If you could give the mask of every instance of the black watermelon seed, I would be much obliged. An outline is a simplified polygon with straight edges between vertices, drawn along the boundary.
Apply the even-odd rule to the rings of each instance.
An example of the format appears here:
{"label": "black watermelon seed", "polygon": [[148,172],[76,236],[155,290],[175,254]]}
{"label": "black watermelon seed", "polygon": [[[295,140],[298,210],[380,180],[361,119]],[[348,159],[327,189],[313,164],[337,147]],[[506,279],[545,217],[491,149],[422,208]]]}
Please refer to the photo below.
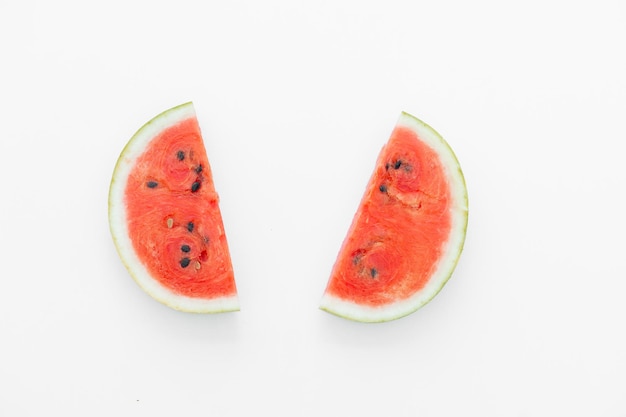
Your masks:
{"label": "black watermelon seed", "polygon": [[187,226],[187,230],[190,232],[193,232],[194,228],[194,223],[192,222],[188,222]]}
{"label": "black watermelon seed", "polygon": [[375,268],[371,268],[370,273],[372,278],[376,278],[377,274],[378,276],[378,272]]}
{"label": "black watermelon seed", "polygon": [[180,264],[182,268],[186,268],[190,263],[190,259],[186,257],[180,260]]}
{"label": "black watermelon seed", "polygon": [[185,155],[184,151],[180,150],[177,153],[177,157],[179,161],[183,161],[185,159]]}
{"label": "black watermelon seed", "polygon": [[201,164],[199,165],[195,168],[195,172],[199,174],[201,171],[202,173],[203,167]]}
{"label": "black watermelon seed", "polygon": [[356,265],[360,263],[362,259],[366,252],[366,250],[364,249],[359,249],[352,253],[353,260],[353,264]]}
{"label": "black watermelon seed", "polygon": [[396,170],[400,168],[402,164],[402,161],[401,160],[397,160],[394,165],[394,169],[396,169]]}
{"label": "black watermelon seed", "polygon": [[148,181],[146,185],[148,186],[146,187],[153,188],[157,187],[158,183],[154,181]]}
{"label": "black watermelon seed", "polygon": [[379,188],[380,192],[384,192],[383,193],[387,192],[387,186],[385,184],[381,184]]}
{"label": "black watermelon seed", "polygon": [[190,252],[190,246],[188,245],[182,245],[181,247],[181,251],[186,253]]}
{"label": "black watermelon seed", "polygon": [[192,184],[191,189],[192,192],[197,192],[200,187],[201,184],[200,181],[196,181]]}
{"label": "black watermelon seed", "polygon": [[389,162],[388,164],[387,162],[385,165],[385,170],[388,171],[390,166]]}

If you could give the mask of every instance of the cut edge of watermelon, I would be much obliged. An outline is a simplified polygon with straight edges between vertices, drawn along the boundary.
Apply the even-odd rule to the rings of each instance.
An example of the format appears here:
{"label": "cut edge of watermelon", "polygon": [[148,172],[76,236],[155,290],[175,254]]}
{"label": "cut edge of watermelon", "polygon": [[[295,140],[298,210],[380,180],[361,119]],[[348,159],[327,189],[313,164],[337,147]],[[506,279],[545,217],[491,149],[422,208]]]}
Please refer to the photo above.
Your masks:
{"label": "cut edge of watermelon", "polygon": [[194,298],[173,293],[154,279],[137,256],[129,236],[123,202],[127,181],[134,162],[143,152],[148,144],[163,130],[187,119],[196,117],[195,109],[192,102],[187,102],[158,114],[146,123],[136,132],[123,149],[115,166],[110,186],[108,203],[110,230],[118,253],[123,263],[136,283],[146,292],[158,301],[176,310],[197,313],[217,313],[235,311],[239,311],[240,307],[237,294],[232,296],[209,299]]}
{"label": "cut edge of watermelon", "polygon": [[448,177],[452,199],[451,212],[451,225],[450,238],[445,245],[444,254],[431,278],[424,288],[407,298],[393,303],[375,307],[361,305],[335,296],[325,292],[320,303],[320,309],[337,316],[360,322],[384,322],[394,320],[408,315],[418,310],[434,298],[448,281],[455,269],[464,245],[468,221],[468,199],[466,182],[456,155],[445,139],[430,126],[409,113],[402,112],[395,127],[404,127],[413,130],[419,138],[435,150],[441,159],[444,168]]}

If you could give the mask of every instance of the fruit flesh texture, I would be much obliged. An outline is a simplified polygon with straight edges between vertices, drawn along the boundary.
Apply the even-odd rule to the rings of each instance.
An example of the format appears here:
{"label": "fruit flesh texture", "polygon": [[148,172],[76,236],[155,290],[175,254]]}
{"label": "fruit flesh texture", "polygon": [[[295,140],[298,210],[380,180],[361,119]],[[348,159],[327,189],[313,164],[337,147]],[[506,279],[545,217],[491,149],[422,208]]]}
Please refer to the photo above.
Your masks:
{"label": "fruit flesh texture", "polygon": [[196,118],[192,117],[166,129],[153,139],[150,145],[138,159],[129,176],[125,192],[125,200],[128,223],[128,230],[135,251],[152,276],[164,286],[176,294],[197,298],[213,298],[236,295],[236,290],[231,260],[210,167]]}
{"label": "fruit flesh texture", "polygon": [[400,126],[395,128],[387,144],[380,153],[375,169],[335,264],[326,290],[327,294],[361,305],[378,307],[408,298],[423,288],[431,277],[441,257],[451,229],[450,207],[451,197],[443,166],[435,151],[419,139],[413,130]]}

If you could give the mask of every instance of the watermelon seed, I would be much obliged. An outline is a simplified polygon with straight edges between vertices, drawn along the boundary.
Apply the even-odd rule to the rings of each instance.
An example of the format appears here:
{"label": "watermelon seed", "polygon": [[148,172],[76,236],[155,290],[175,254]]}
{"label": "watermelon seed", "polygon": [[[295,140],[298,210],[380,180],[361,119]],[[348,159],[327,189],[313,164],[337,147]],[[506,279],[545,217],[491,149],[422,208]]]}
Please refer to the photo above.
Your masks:
{"label": "watermelon seed", "polygon": [[172,228],[173,226],[174,220],[172,218],[168,218],[167,221],[167,226],[168,228]]}
{"label": "watermelon seed", "polygon": [[191,189],[191,191],[194,192],[198,191],[198,188],[199,190],[201,184],[200,181],[196,181],[192,184]]}
{"label": "watermelon seed", "polygon": [[380,192],[385,193],[387,192],[387,186],[385,184],[381,184],[379,188]]}
{"label": "watermelon seed", "polygon": [[197,271],[198,270],[201,268],[201,265],[199,261],[195,261],[194,263],[194,267]]}
{"label": "watermelon seed", "polygon": [[399,169],[402,165],[402,160],[397,160],[394,165],[394,169]]}
{"label": "watermelon seed", "polygon": [[388,164],[387,162],[385,165],[385,170],[388,171],[390,166],[389,162]]}
{"label": "watermelon seed", "polygon": [[195,168],[195,172],[198,174],[202,172],[203,168],[201,164],[200,164]]}
{"label": "watermelon seed", "polygon": [[190,263],[190,259],[186,257],[180,260],[180,264],[182,268],[186,268]]}
{"label": "watermelon seed", "polygon": [[148,186],[146,187],[153,188],[157,187],[158,183],[154,181],[148,181],[146,185]]}
{"label": "watermelon seed", "polygon": [[378,276],[378,272],[375,268],[371,268],[370,273],[370,274],[372,278],[376,278],[377,274]]}
{"label": "watermelon seed", "polygon": [[192,222],[188,222],[187,226],[187,230],[190,232],[193,232],[194,228],[194,223]]}
{"label": "watermelon seed", "polygon": [[183,161],[185,159],[185,155],[184,151],[180,150],[177,153],[177,157],[179,161]]}
{"label": "watermelon seed", "polygon": [[188,245],[182,245],[181,247],[181,251],[186,253],[190,252],[190,246]]}

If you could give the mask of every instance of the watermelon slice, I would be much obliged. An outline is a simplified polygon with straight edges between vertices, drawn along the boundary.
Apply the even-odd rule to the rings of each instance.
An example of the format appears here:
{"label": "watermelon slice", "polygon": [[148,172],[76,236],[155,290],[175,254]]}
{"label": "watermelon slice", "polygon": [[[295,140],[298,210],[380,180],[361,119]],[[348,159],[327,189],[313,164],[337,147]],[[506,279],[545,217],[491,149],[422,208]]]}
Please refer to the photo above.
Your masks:
{"label": "watermelon slice", "polygon": [[109,217],[110,229],[118,252],[129,273],[142,288],[155,299],[177,310],[201,313],[213,313],[240,310],[231,259],[211,170],[192,102],[186,103],[161,113],[138,130],[123,150],[115,167],[109,193]]}
{"label": "watermelon slice", "polygon": [[366,322],[381,322],[396,319],[412,313],[431,300],[443,287],[455,268],[464,244],[468,215],[468,201],[464,177],[454,153],[442,137],[429,126],[403,111],[388,142],[380,152],[375,168],[339,253],[320,304],[321,309],[344,318]]}

